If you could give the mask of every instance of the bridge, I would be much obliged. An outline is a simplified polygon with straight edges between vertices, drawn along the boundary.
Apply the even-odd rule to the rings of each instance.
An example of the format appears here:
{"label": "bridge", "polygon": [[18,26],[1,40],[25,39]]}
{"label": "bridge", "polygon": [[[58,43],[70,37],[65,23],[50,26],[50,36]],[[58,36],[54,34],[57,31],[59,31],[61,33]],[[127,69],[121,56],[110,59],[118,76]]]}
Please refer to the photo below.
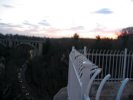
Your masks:
{"label": "bridge", "polygon": [[31,47],[32,49],[30,53],[33,53],[34,51],[34,55],[42,55],[43,47],[43,43],[47,42],[45,41],[47,40],[27,40],[23,39],[25,40],[21,39],[0,39],[0,44],[4,46],[4,47],[8,47],[12,48],[10,47],[17,48],[22,45],[27,45]]}
{"label": "bridge", "polygon": [[[70,51],[69,60],[69,66],[68,79],[68,83],[67,87],[63,88],[54,96],[54,100],[100,100],[98,99],[105,100],[129,100],[132,95],[133,91],[132,84],[132,77],[128,78],[126,77],[130,75],[126,75],[126,64],[124,64],[123,72],[121,69],[120,69],[122,73],[121,77],[114,77],[112,73],[109,73],[112,71],[109,71],[105,74],[104,75],[102,72],[104,68],[101,68],[95,64],[89,59],[86,59],[90,57],[87,57],[86,47],[84,50],[84,53],[81,53],[78,51],[73,47],[71,53]],[[126,55],[125,57],[123,55],[120,57],[123,57],[126,59],[127,56],[128,59],[127,53],[127,51],[126,48],[124,54]],[[116,73],[116,71],[114,68],[114,73]],[[113,76],[113,79],[111,79],[111,76]],[[111,60],[109,59],[110,60],[109,63],[110,65]],[[98,76],[100,75],[101,77],[99,78]],[[113,70],[111,69],[109,68],[109,70]],[[102,73],[102,74],[101,76],[100,73]],[[110,57],[112,55],[111,53]],[[129,62],[128,60],[126,61],[128,62]],[[97,55],[99,56],[98,53]],[[118,62],[118,57],[117,60]],[[123,67],[122,64],[121,66]],[[114,55],[113,58],[114,59]],[[112,61],[114,62],[114,60]],[[125,61],[127,60],[123,60]],[[118,72],[117,74],[119,74]],[[126,89],[126,93],[125,91]],[[99,62],[99,59],[98,60]],[[118,71],[119,73],[119,70]]]}

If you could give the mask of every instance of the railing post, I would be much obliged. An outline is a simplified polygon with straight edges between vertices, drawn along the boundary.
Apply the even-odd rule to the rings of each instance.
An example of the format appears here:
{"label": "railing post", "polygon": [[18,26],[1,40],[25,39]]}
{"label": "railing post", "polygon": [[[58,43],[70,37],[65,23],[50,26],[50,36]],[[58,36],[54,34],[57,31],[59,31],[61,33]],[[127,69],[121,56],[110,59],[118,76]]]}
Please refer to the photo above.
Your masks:
{"label": "railing post", "polygon": [[127,55],[127,48],[125,48],[124,53],[124,60],[123,73],[123,80],[125,78],[126,68]]}
{"label": "railing post", "polygon": [[84,46],[84,56],[87,56],[87,48],[88,47]]}
{"label": "railing post", "polygon": [[76,49],[74,48],[76,47],[72,46],[72,50]]}

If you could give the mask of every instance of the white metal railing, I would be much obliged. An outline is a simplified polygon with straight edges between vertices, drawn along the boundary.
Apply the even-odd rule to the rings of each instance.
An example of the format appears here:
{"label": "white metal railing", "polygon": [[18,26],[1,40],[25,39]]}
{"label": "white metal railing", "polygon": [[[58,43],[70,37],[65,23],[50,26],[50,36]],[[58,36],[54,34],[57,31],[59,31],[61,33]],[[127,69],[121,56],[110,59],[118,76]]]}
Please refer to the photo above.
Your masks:
{"label": "white metal railing", "polygon": [[[97,76],[101,71],[101,68],[99,68],[88,59],[84,55],[80,53],[73,47],[73,48],[69,56],[69,66],[68,83],[67,87],[68,95],[68,100],[90,100],[90,90],[92,86],[93,82]],[[102,80],[99,86],[98,91],[97,91],[95,100],[99,100],[100,95],[103,87],[108,79],[109,79],[111,75],[109,74],[107,74]],[[125,79],[123,79],[122,83],[118,91],[116,98],[116,100],[120,100],[123,91],[125,86],[127,83],[129,79],[127,78]]]}
{"label": "white metal railing", "polygon": [[131,80],[133,80],[133,51],[128,51],[125,47],[125,50],[100,50],[92,49],[88,49],[85,47],[84,46],[84,50],[80,50],[80,52],[82,52],[88,59],[101,68],[102,68],[102,72],[100,73],[96,79],[97,80],[102,80],[106,74],[110,73],[111,74],[111,78],[108,80],[113,81],[118,81],[123,79],[127,77]]}
{"label": "white metal railing", "polygon": [[110,74],[109,74],[105,76],[103,80],[102,80],[100,85],[97,91],[95,100],[99,100],[100,94],[102,90],[102,89],[106,82],[111,76]]}
{"label": "white metal railing", "polygon": [[[83,98],[89,98],[89,94],[88,96],[89,91],[87,91],[89,87],[90,88],[92,84],[92,83],[95,78],[100,72],[101,70],[97,67],[99,66],[97,66],[87,59],[84,55],[80,54],[77,50],[73,48],[69,56],[69,67],[68,82],[68,87],[67,85],[68,93],[68,100],[88,100]],[[87,83],[91,82],[90,83],[90,84]],[[86,94],[88,95],[85,95]]]}

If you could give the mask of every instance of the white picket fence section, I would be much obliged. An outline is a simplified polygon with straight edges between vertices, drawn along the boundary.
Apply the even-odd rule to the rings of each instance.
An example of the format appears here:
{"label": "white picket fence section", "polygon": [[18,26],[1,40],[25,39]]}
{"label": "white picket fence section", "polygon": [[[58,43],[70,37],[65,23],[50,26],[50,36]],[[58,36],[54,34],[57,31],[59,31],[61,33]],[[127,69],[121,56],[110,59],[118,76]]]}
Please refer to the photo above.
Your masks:
{"label": "white picket fence section", "polygon": [[84,50],[80,50],[81,54],[82,53],[91,61],[102,69],[102,71],[98,76],[96,79],[97,80],[102,80],[105,75],[109,73],[111,74],[111,78],[108,80],[113,81],[118,81],[123,79],[127,77],[132,81],[133,79],[133,51],[128,51],[125,47],[125,50],[100,50],[92,49],[88,49],[85,47],[84,46]]}
{"label": "white picket fence section", "polygon": [[[71,52],[69,56],[69,66],[68,83],[67,87],[68,95],[68,100],[90,100],[90,90],[92,86],[93,82],[98,75],[99,73],[100,75],[101,69],[102,68],[99,68],[88,59],[84,55],[80,53],[73,47]],[[100,95],[103,87],[108,79],[109,79],[111,75],[109,74],[107,74],[102,80],[97,91],[95,100],[99,100]],[[127,78],[123,80],[121,85],[118,91],[118,93],[116,97],[116,100],[120,100],[121,96],[125,86],[129,79]]]}

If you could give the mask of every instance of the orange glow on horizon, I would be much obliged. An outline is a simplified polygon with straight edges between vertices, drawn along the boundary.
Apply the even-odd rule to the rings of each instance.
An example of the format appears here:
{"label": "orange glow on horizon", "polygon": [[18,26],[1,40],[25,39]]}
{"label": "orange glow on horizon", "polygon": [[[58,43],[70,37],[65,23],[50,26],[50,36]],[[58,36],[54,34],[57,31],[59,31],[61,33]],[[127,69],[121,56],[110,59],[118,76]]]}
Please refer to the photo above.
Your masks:
{"label": "orange glow on horizon", "polygon": [[87,34],[89,33],[80,34],[78,35],[82,38],[91,38],[95,39],[97,37],[95,36],[100,36],[100,38],[106,38],[117,39],[118,36],[119,35],[114,32],[107,32],[109,33],[105,32],[107,33],[101,32],[90,32],[92,33]]}
{"label": "orange glow on horizon", "polygon": [[[25,34],[29,36],[37,36],[41,37],[56,38],[66,38],[64,37],[69,38],[73,37],[74,33],[77,33],[78,34],[80,38],[89,38],[96,39],[96,36],[100,36],[100,38],[106,38],[117,39],[118,35],[120,35],[120,32],[112,32],[114,31],[110,32],[97,32],[99,31],[95,32],[81,32],[67,31],[62,29],[62,30],[52,28],[44,29],[46,30],[42,29],[41,29],[34,31],[36,30],[30,31],[28,33],[27,29],[28,31],[28,27],[25,27],[21,28],[15,28],[15,30],[21,32],[19,33]],[[26,34],[27,33],[29,34]]]}

